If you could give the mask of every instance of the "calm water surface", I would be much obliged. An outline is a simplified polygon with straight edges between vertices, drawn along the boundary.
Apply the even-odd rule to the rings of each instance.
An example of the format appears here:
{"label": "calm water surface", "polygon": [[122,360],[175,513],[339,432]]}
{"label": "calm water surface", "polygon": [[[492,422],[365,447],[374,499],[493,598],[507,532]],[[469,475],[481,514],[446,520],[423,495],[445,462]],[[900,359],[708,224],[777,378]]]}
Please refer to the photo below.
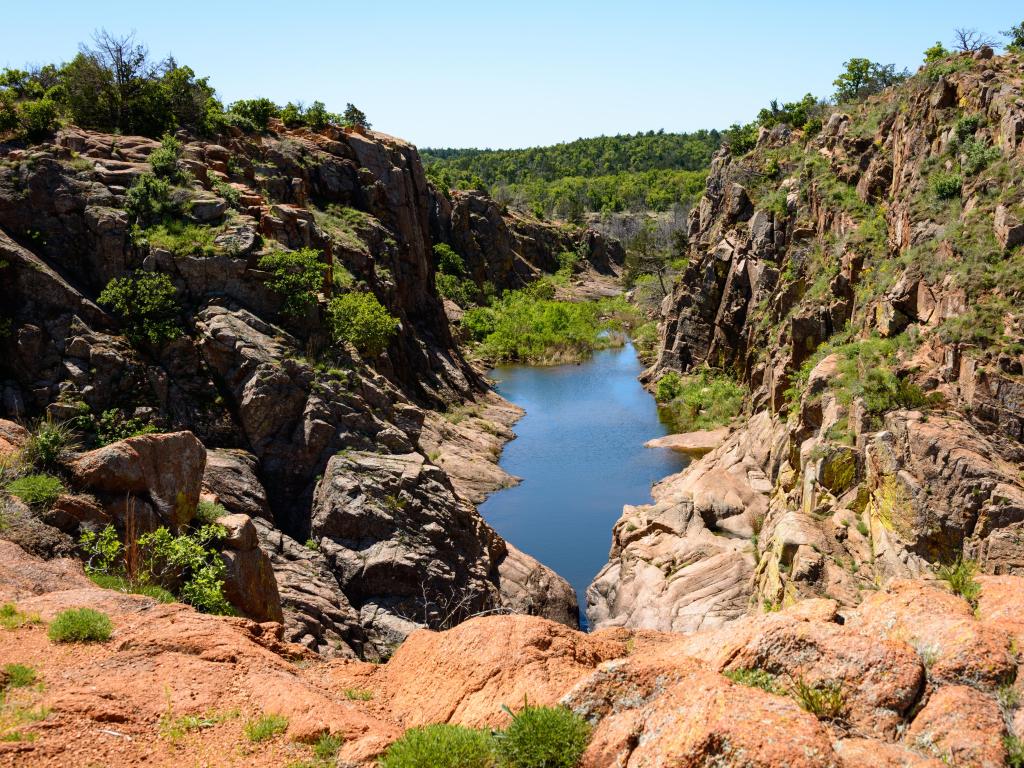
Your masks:
{"label": "calm water surface", "polygon": [[499,465],[524,481],[518,486],[496,492],[479,507],[483,516],[504,538],[564,576],[577,591],[582,615],[587,586],[607,560],[612,528],[624,504],[649,503],[652,483],[683,468],[686,458],[669,450],[643,448],[643,442],[668,433],[658,417],[655,401],[636,380],[642,369],[631,344],[622,348],[600,351],[584,364],[549,367],[511,366],[495,368],[490,375],[499,393],[527,411],[514,428],[518,437],[506,446]]}

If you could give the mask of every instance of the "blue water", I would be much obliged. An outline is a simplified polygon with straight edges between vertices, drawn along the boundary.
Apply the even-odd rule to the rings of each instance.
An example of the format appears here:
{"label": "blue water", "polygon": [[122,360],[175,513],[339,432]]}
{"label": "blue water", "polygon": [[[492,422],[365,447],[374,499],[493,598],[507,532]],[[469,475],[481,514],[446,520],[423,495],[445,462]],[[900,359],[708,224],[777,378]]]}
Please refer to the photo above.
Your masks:
{"label": "blue water", "polygon": [[498,393],[527,411],[515,427],[517,438],[505,446],[499,465],[523,481],[518,486],[493,493],[480,507],[481,514],[502,536],[567,579],[577,591],[582,615],[587,586],[607,561],[613,525],[620,515],[623,504],[649,503],[652,483],[685,467],[686,459],[680,454],[664,449],[643,448],[644,441],[667,434],[667,428],[659,421],[655,401],[636,380],[642,368],[631,344],[622,348],[599,351],[583,364],[548,367],[507,366],[494,369],[490,375]]}

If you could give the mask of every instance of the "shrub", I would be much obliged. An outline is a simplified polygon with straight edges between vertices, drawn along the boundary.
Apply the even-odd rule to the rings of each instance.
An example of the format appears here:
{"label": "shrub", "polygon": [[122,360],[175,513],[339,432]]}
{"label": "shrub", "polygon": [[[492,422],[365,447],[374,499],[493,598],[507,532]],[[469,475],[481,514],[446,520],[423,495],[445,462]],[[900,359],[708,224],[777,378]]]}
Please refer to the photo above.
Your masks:
{"label": "shrub", "polygon": [[79,642],[77,643],[106,642],[112,634],[112,623],[106,614],[90,608],[68,609],[59,613],[51,623],[48,632],[48,636],[52,641],[60,643]]}
{"label": "shrub", "polygon": [[1001,152],[995,147],[989,146],[984,142],[971,138],[962,144],[960,148],[961,158],[961,169],[968,175],[974,175],[985,169],[990,163],[999,158]]}
{"label": "shrub", "polygon": [[350,700],[368,701],[373,699],[373,692],[365,689],[357,689],[349,688],[344,691],[345,697]]}
{"label": "shrub", "polygon": [[402,737],[390,745],[379,761],[379,768],[493,768],[496,764],[492,737],[487,732],[454,725],[440,724],[408,729]]}
{"label": "shrub", "polygon": [[15,663],[10,663],[3,666],[4,677],[6,678],[5,688],[15,688],[28,687],[34,685],[38,682],[38,676],[34,669],[26,665]]}
{"label": "shrub", "polygon": [[181,153],[181,143],[171,135],[165,135],[162,140],[161,146],[151,152],[148,158],[153,174],[159,178],[172,180],[178,178],[179,174],[178,163]]}
{"label": "shrub", "polygon": [[244,727],[244,731],[248,740],[255,743],[266,741],[284,733],[287,729],[289,724],[288,718],[277,715],[265,715],[247,722]]}
{"label": "shrub", "polygon": [[1024,768],[1024,740],[1017,736],[1013,735],[1006,735],[1003,739],[1004,746],[1006,750],[1007,754],[1005,765],[1009,768]]}
{"label": "shrub", "polygon": [[165,526],[142,536],[138,540],[145,572],[152,582],[168,588],[177,587],[177,593],[182,600],[202,612],[220,615],[232,615],[234,611],[224,594],[224,575],[226,567],[213,544],[223,538],[225,532],[223,527],[215,525],[204,525],[192,534],[173,535]]}
{"label": "shrub", "polygon": [[514,714],[512,722],[507,729],[496,737],[497,750],[504,763],[514,768],[572,768],[577,765],[589,741],[591,727],[584,719],[565,707],[535,707],[527,704],[519,712]]}
{"label": "shrub", "polygon": [[28,139],[32,141],[39,141],[52,134],[57,126],[57,119],[59,114],[57,106],[53,101],[47,98],[25,102],[19,105],[19,121]]}
{"label": "shrub", "polygon": [[66,489],[59,478],[45,473],[27,475],[13,480],[6,485],[6,490],[31,507],[39,509],[48,509]]}
{"label": "shrub", "polygon": [[203,500],[198,503],[194,521],[202,525],[208,525],[215,524],[218,519],[227,515],[228,511],[222,504],[209,501]]}
{"label": "shrub", "polygon": [[726,670],[722,674],[735,683],[751,687],[755,687],[770,693],[774,693],[778,694],[782,692],[777,684],[776,677],[770,673],[766,671],[754,668],[740,668],[742,669]]}
{"label": "shrub", "polygon": [[137,177],[125,195],[124,209],[132,222],[146,224],[174,214],[178,212],[178,207],[172,198],[172,189],[169,182],[150,173],[144,173]]}
{"label": "shrub", "polygon": [[56,421],[48,417],[36,423],[24,448],[22,455],[25,461],[34,466],[44,469],[56,466],[67,453],[78,448],[79,444],[74,427],[69,423]]}
{"label": "shrub", "polygon": [[452,275],[438,272],[435,277],[437,290],[439,295],[452,301],[461,307],[466,308],[473,304],[478,292],[476,284],[471,280],[464,280]]}
{"label": "shrub", "polygon": [[842,717],[846,708],[845,694],[840,683],[836,682],[825,683],[816,685],[809,684],[802,678],[793,679],[791,694],[801,707],[821,720],[836,720]]}
{"label": "shrub", "polygon": [[258,129],[263,130],[268,129],[270,119],[276,117],[280,114],[280,110],[275,103],[266,98],[239,100],[230,105],[229,111],[249,122]]}
{"label": "shrub", "polygon": [[336,341],[352,343],[359,351],[372,356],[377,356],[383,352],[397,332],[399,325],[398,319],[391,315],[373,294],[368,292],[349,292],[331,300],[328,306],[329,319],[332,335]]}
{"label": "shrub", "polygon": [[14,96],[7,90],[0,90],[0,134],[11,132],[18,128],[20,125],[17,108]]}
{"label": "shrub", "polygon": [[447,275],[462,277],[465,273],[465,264],[461,256],[448,245],[443,243],[433,245],[433,249],[437,262],[437,267],[439,271]]}
{"label": "shrub", "polygon": [[137,272],[129,276],[112,279],[98,296],[98,303],[109,308],[124,323],[126,336],[135,344],[147,342],[157,346],[181,336],[181,329],[176,318],[180,310],[176,298],[176,290],[168,277],[162,273]]}
{"label": "shrub", "polygon": [[705,369],[695,374],[683,376],[670,371],[659,380],[656,397],[661,405],[661,414],[674,430],[684,432],[726,425],[741,412],[745,393],[743,387],[727,376]]}
{"label": "shrub", "polygon": [[159,432],[155,425],[147,423],[140,418],[126,417],[119,409],[110,409],[103,412],[99,417],[96,429],[97,433],[97,442],[101,447],[117,441],[140,435]]}
{"label": "shrub", "polygon": [[936,197],[941,200],[953,199],[960,196],[963,182],[962,176],[958,173],[950,172],[938,172],[933,174],[930,181],[932,190]]}
{"label": "shrub", "polygon": [[940,566],[937,576],[947,583],[953,593],[963,598],[974,607],[981,593],[981,585],[975,578],[978,571],[978,565],[975,561],[958,558],[953,564]]}
{"label": "shrub", "polygon": [[294,251],[275,251],[260,257],[258,267],[271,275],[266,281],[267,287],[282,297],[282,314],[299,317],[315,305],[317,292],[322,288],[326,266],[320,260],[320,251],[308,248]]}

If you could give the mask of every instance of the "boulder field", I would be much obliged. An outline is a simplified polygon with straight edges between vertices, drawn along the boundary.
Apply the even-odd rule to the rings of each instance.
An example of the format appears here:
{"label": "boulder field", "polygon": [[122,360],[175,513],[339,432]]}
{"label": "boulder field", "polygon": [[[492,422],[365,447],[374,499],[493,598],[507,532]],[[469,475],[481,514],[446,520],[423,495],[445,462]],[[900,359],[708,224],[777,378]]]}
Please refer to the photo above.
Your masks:
{"label": "boulder field", "polygon": [[[187,607],[96,588],[75,559],[39,559],[10,542],[0,541],[0,603],[13,604],[27,623],[0,631],[0,664],[24,664],[36,669],[42,685],[12,692],[10,702],[45,715],[20,727],[33,738],[0,744],[0,765],[104,766],[204,764],[278,766],[311,758],[311,744],[325,732],[344,738],[338,764],[366,767],[408,727],[437,722],[500,728],[509,720],[502,706],[565,704],[595,727],[582,764],[585,768],[706,765],[860,767],[1003,766],[1008,724],[1021,717],[1013,694],[1024,627],[1018,600],[1024,580],[1016,576],[982,577],[977,610],[933,580],[895,581],[874,594],[859,609],[844,612],[834,600],[803,599],[778,612],[749,616],[727,627],[684,635],[650,630],[608,629],[586,634],[537,616],[475,617],[448,631],[414,631],[386,664],[327,658],[284,639],[280,623],[203,615]],[[109,642],[86,645],[58,645],[47,639],[46,622],[69,607],[94,607],[110,615],[115,629]],[[288,724],[283,736],[257,744],[245,738],[245,724],[263,715],[283,716]],[[807,691],[838,690],[836,702],[826,712],[809,702]],[[189,717],[203,726],[182,727]]]}

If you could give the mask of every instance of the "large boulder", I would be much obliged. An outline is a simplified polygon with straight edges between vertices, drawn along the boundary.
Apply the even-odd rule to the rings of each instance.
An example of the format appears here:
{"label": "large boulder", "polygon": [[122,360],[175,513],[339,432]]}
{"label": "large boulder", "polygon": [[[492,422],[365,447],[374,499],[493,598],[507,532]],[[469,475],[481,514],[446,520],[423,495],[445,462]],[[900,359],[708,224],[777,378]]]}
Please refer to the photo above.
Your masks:
{"label": "large boulder", "polygon": [[240,514],[231,514],[218,519],[217,523],[225,528],[227,534],[223,542],[223,550],[220,555],[226,566],[225,581],[225,593],[229,601],[246,615],[258,621],[283,622],[281,603],[276,580],[269,557],[259,548],[256,528],[248,516]]}
{"label": "large boulder", "polygon": [[930,699],[911,724],[906,734],[906,741],[948,764],[978,768],[1000,768],[1005,765],[1006,751],[1003,741],[1006,731],[1002,715],[995,699],[965,685],[954,685],[941,688]]}
{"label": "large boulder", "polygon": [[69,467],[76,483],[87,490],[120,496],[140,496],[151,505],[164,523],[176,529],[190,522],[198,505],[206,455],[205,446],[190,432],[141,435],[116,442],[78,456]]}

